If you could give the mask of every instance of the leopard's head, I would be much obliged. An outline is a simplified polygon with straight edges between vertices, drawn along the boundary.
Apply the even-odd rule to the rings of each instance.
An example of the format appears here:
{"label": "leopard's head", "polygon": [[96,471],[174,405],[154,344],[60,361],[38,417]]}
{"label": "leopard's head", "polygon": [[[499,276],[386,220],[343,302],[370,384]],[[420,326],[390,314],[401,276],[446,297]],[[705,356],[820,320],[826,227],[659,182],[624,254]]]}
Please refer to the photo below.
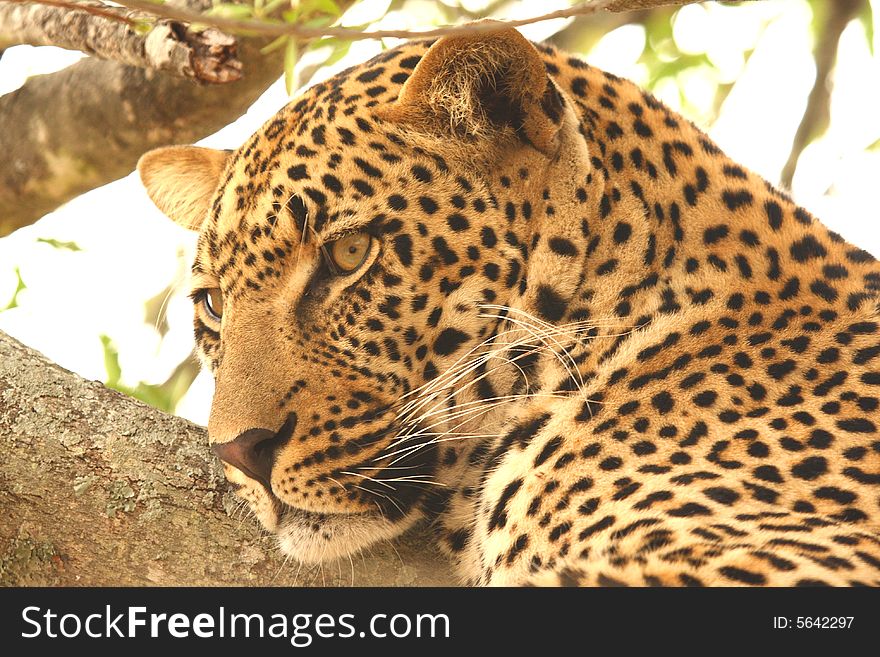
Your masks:
{"label": "leopard's head", "polygon": [[[312,88],[283,109],[234,153],[185,146],[160,149],[143,156],[138,168],[152,201],[176,222],[200,233],[191,280],[198,351],[217,382],[207,431],[229,479],[266,528],[277,533],[283,550],[306,563],[335,558],[401,532],[444,501],[479,438],[498,430],[506,397],[518,389],[522,368],[496,350],[493,357],[480,356],[496,341],[508,307],[524,308],[550,322],[559,322],[582,274],[573,255],[584,248],[583,218],[598,201],[585,144],[571,104],[548,76],[537,48],[512,29],[403,45]],[[555,241],[535,239],[550,220]]]}

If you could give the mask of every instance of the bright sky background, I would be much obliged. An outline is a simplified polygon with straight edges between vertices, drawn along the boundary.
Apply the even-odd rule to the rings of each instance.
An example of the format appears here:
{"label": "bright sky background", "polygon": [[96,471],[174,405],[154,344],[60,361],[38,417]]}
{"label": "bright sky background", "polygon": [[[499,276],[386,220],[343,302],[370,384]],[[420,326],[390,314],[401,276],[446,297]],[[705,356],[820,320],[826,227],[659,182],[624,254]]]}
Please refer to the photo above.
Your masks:
{"label": "bright sky background", "polygon": [[[77,198],[37,223],[0,240],[0,308],[5,308],[17,287],[16,267],[27,287],[18,297],[18,307],[0,313],[0,328],[88,379],[106,380],[101,334],[109,336],[119,351],[123,383],[134,387],[139,381],[161,383],[192,349],[191,312],[186,280],[195,238],[166,219],[150,203],[135,176],[130,176]],[[803,0],[773,0],[736,7],[690,5],[680,10],[672,32],[678,49],[689,54],[705,53],[715,67],[696,67],[654,90],[661,99],[696,121],[734,158],[772,181],[778,180],[815,75],[810,49],[810,6]],[[880,58],[872,55],[863,26],[853,21],[843,34],[832,100],[832,122],[828,134],[803,152],[791,190],[798,201],[851,241],[880,255],[876,190],[880,174]],[[625,26],[607,34],[585,57],[590,63],[644,84],[649,73],[640,60],[647,36],[640,26]],[[53,48],[18,47],[7,50],[0,62],[0,95],[18,87],[31,75],[55,71],[76,61],[80,55]],[[241,119],[200,143],[219,148],[236,148],[288,100],[280,80]],[[417,29],[445,19],[434,1],[410,0],[404,12],[390,12],[376,27]],[[201,374],[176,411],[201,424],[206,424],[212,390],[211,377]],[[345,59],[320,73],[322,78],[380,52],[382,43],[356,41]],[[366,0],[345,18],[346,25],[364,24],[382,16],[390,0]],[[173,290],[163,307],[169,330],[163,339],[153,323],[145,323],[145,300],[165,298],[169,285]],[[710,124],[717,80],[735,84],[716,121]],[[522,30],[530,39],[542,40],[567,25],[563,20],[534,25]],[[536,12],[535,2],[512,3],[499,17],[523,17]],[[83,251],[61,250],[37,241],[38,237],[75,242]],[[539,2],[539,11],[548,12],[568,5],[560,0]],[[479,12],[487,0],[466,0],[460,4]],[[880,0],[873,0],[875,12],[880,11]]]}

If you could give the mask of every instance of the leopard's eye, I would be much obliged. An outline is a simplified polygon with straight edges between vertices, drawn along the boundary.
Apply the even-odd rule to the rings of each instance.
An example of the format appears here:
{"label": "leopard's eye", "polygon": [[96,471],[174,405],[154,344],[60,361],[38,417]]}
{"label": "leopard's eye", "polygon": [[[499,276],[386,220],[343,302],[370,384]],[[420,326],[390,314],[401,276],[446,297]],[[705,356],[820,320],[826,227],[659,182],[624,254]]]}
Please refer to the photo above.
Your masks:
{"label": "leopard's eye", "polygon": [[206,312],[213,319],[217,321],[221,320],[223,313],[224,304],[222,294],[220,288],[211,288],[204,291],[202,302]]}
{"label": "leopard's eye", "polygon": [[352,272],[362,265],[369,253],[372,237],[365,233],[355,233],[341,238],[329,244],[329,256],[336,268],[342,273],[348,273]]}

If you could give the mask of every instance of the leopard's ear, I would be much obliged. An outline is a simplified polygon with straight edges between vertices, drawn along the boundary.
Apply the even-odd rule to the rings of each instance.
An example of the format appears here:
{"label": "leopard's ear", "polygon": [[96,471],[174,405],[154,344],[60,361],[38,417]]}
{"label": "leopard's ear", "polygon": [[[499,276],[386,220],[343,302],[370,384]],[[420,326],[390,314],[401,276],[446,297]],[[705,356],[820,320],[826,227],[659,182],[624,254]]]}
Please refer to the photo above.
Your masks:
{"label": "leopard's ear", "polygon": [[170,146],[149,151],[140,158],[137,168],[148,195],[158,208],[179,225],[190,230],[199,230],[207,215],[212,198],[219,184],[229,156],[229,152],[191,146]]}
{"label": "leopard's ear", "polygon": [[555,150],[557,134],[562,123],[563,101],[559,91],[547,75],[544,64],[535,46],[514,29],[501,28],[442,38],[429,48],[405,83],[397,100],[379,113],[381,119],[420,131],[433,133],[439,136],[473,140],[495,139],[502,130],[511,130],[541,151],[549,154]]}

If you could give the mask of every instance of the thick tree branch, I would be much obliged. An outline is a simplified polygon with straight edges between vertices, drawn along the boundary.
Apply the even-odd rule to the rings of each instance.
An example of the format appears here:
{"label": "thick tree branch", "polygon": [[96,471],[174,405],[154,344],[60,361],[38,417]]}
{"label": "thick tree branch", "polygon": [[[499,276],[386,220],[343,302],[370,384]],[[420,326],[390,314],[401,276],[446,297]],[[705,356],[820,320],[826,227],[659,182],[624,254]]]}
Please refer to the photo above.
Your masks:
{"label": "thick tree branch", "polygon": [[234,81],[241,77],[241,63],[236,58],[236,39],[212,28],[198,33],[178,23],[162,21],[144,34],[133,29],[149,17],[142,13],[95,3],[40,0],[40,4],[18,0],[0,0],[0,49],[18,44],[53,45],[129,65],[165,71],[202,82],[219,83]]}
{"label": "thick tree branch", "polygon": [[781,183],[787,187],[791,186],[798,160],[804,149],[814,140],[826,131],[830,121],[830,109],[833,75],[841,34],[849,22],[856,18],[865,0],[836,0],[822,8],[826,13],[824,20],[814,21],[818,25],[814,55],[816,66],[816,77],[807,104],[796,133],[789,156],[780,176]]}
{"label": "thick tree branch", "polygon": [[238,53],[247,73],[241,80],[220,86],[201,86],[180,78],[89,57],[60,72],[31,78],[22,88],[0,97],[0,134],[4,135],[4,156],[0,165],[0,237],[31,223],[72,198],[130,173],[142,153],[157,146],[196,141],[218,130],[239,117],[284,70],[279,53],[264,57],[254,42],[242,42]]}
{"label": "thick tree branch", "polygon": [[0,509],[0,585],[351,585],[452,585],[448,562],[437,553],[428,535],[417,530],[391,545],[377,546],[370,555],[317,569],[284,562],[271,537],[262,534],[229,493],[221,471],[208,446],[204,430],[69,373],[0,332]]}

